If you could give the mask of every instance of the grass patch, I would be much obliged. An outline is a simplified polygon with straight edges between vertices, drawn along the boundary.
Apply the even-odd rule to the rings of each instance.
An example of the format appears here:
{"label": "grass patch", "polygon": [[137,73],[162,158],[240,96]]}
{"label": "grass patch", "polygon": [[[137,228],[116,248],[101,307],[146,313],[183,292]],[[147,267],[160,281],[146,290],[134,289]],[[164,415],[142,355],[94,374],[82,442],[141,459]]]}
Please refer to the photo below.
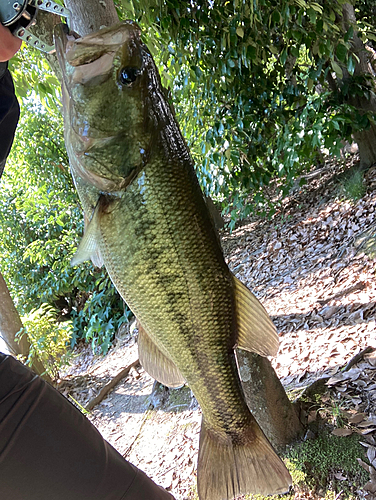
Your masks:
{"label": "grass patch", "polygon": [[364,183],[364,179],[363,172],[358,169],[354,169],[356,170],[351,170],[344,180],[342,182],[340,186],[340,193],[344,198],[349,200],[356,201],[360,199],[365,195],[366,189]]}
{"label": "grass patch", "polygon": [[[335,498],[339,491],[342,491],[341,500],[351,500],[357,498],[356,490],[367,482],[368,476],[366,472],[358,463],[356,459],[364,457],[364,450],[359,441],[359,436],[355,434],[347,437],[340,437],[332,435],[329,430],[324,429],[317,438],[298,443],[288,450],[283,458],[293,480],[293,489],[291,493],[274,497],[289,500],[294,499],[297,492],[312,491],[325,500],[331,500]],[[259,495],[247,495],[246,500],[263,500],[269,498]]]}

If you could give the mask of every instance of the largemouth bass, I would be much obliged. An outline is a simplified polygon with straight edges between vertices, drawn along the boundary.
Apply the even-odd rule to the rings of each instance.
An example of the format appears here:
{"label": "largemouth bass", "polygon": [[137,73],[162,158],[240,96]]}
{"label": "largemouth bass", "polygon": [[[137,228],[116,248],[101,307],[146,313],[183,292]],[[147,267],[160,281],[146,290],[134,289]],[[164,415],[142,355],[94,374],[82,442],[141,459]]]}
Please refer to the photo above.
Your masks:
{"label": "largemouth bass", "polygon": [[55,39],[58,57],[63,73],[62,87],[64,106],[65,138],[73,177],[89,224],[72,263],[77,264],[90,258],[97,264],[103,261],[112,281],[141,324],[138,340],[140,361],[150,375],[165,385],[176,387],[186,382],[193,391],[203,411],[198,460],[198,492],[201,500],[227,500],[244,493],[271,494],[285,492],[291,483],[290,475],[266,438],[248,408],[242,391],[234,350],[236,346],[264,355],[275,355],[278,349],[278,338],[273,324],[259,301],[229,271],[196,176],[190,155],[164,91],[153,59],[140,38],[140,29],[135,23],[128,21],[78,39],[67,36],[61,27],[57,29]]}

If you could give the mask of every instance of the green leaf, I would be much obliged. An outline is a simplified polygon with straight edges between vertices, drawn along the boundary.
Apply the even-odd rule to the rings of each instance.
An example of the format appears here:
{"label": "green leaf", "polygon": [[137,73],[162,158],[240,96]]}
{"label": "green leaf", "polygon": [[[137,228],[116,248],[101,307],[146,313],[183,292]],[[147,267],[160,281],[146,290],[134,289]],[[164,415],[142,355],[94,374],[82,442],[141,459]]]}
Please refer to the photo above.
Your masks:
{"label": "green leaf", "polygon": [[351,54],[348,58],[347,63],[347,68],[350,75],[353,75],[355,68],[355,62]]}
{"label": "green leaf", "polygon": [[244,37],[244,31],[243,27],[239,26],[238,26],[236,30],[237,35],[242,38]]}
{"label": "green leaf", "polygon": [[293,57],[299,57],[299,48],[295,46],[291,48],[291,53]]}
{"label": "green leaf", "polygon": [[283,66],[285,65],[287,58],[287,48],[285,48],[280,55],[280,61]]}
{"label": "green leaf", "polygon": [[277,11],[279,10],[274,10],[272,16],[272,21],[276,24],[280,24],[281,22],[281,16],[279,12]]}
{"label": "green leaf", "polygon": [[336,74],[338,78],[342,79],[343,77],[343,73],[341,68],[338,64],[338,63],[332,60],[331,63],[332,68]]}
{"label": "green leaf", "polygon": [[322,6],[317,3],[312,2],[310,5],[310,7],[320,14],[322,14],[323,10]]}
{"label": "green leaf", "polygon": [[354,30],[353,26],[350,26],[346,33],[344,37],[344,41],[347,43],[349,40],[353,38]]}
{"label": "green leaf", "polygon": [[340,43],[339,43],[336,48],[336,54],[338,58],[341,62],[345,62],[348,50],[346,46]]}
{"label": "green leaf", "polygon": [[309,8],[307,12],[309,16],[311,23],[314,24],[316,23],[317,13],[315,9]]}

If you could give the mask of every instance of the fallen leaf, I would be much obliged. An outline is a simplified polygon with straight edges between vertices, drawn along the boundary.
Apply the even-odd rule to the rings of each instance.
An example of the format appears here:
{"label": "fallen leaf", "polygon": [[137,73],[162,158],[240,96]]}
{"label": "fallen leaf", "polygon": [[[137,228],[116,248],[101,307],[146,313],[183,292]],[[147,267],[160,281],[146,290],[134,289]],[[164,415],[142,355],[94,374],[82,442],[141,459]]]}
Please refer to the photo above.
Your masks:
{"label": "fallen leaf", "polygon": [[367,457],[371,464],[375,460],[376,454],[376,448],[372,446],[369,446],[367,450]]}
{"label": "fallen leaf", "polygon": [[320,313],[325,319],[329,319],[338,311],[338,307],[336,306],[327,306],[320,311]]}
{"label": "fallen leaf", "polygon": [[376,481],[376,469],[372,466],[370,466],[370,477],[371,481]]}
{"label": "fallen leaf", "polygon": [[360,423],[359,423],[358,427],[364,428],[372,426],[376,425],[375,424],[375,422],[371,420],[366,420],[368,421],[364,421]]}
{"label": "fallen leaf", "polygon": [[342,436],[342,437],[351,435],[353,433],[352,429],[344,428],[337,428],[332,431],[332,434],[338,436]]}
{"label": "fallen leaf", "polygon": [[366,415],[363,413],[358,413],[349,419],[349,423],[356,424],[360,423],[361,422],[365,419]]}
{"label": "fallen leaf", "polygon": [[356,459],[361,466],[362,467],[369,473],[370,471],[370,466],[361,459],[359,458]]}
{"label": "fallen leaf", "polygon": [[376,367],[376,349],[375,351],[369,354],[364,356],[364,359],[368,361],[372,366]]}
{"label": "fallen leaf", "polygon": [[376,426],[375,428],[371,428],[357,429],[354,431],[356,432],[363,435],[370,433],[376,430]]}
{"label": "fallen leaf", "polygon": [[332,386],[337,384],[343,381],[345,377],[344,378],[344,374],[340,372],[340,373],[337,374],[329,379],[326,383],[327,386]]}
{"label": "fallen leaf", "polygon": [[337,480],[344,480],[348,479],[346,477],[341,474],[343,473],[337,472],[339,473],[335,473],[334,476]]}
{"label": "fallen leaf", "polygon": [[307,423],[309,424],[315,421],[316,421],[317,417],[317,411],[313,410],[311,411],[310,411],[308,416]]}
{"label": "fallen leaf", "polygon": [[346,392],[347,392],[348,388],[348,385],[341,385],[337,387],[336,386],[336,391],[341,393]]}
{"label": "fallen leaf", "polygon": [[376,493],[376,481],[368,481],[364,487],[365,490],[368,491],[373,494]]}

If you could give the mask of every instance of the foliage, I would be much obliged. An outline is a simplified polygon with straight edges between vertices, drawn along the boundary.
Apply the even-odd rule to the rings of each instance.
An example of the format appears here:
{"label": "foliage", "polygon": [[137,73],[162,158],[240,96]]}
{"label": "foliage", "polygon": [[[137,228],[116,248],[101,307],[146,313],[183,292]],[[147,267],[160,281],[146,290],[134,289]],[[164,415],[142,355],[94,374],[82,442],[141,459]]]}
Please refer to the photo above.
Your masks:
{"label": "foliage", "polygon": [[72,286],[71,272],[69,268],[69,258],[73,253],[78,239],[77,235],[83,230],[77,197],[71,181],[67,165],[67,159],[61,132],[61,119],[57,116],[49,115],[38,106],[28,105],[20,122],[13,149],[4,173],[0,194],[2,209],[0,213],[0,239],[2,243],[2,258],[0,266],[21,313],[29,311],[44,302],[52,303],[51,298],[56,298],[67,293]]}
{"label": "foliage", "polygon": [[[349,137],[354,131],[368,126],[371,115],[363,114],[346,102],[348,94],[368,92],[362,77],[352,78],[357,59],[350,49],[355,27],[343,28],[341,21],[343,0],[328,3],[300,0],[260,0],[252,2],[237,0],[230,2],[198,2],[171,0],[123,0],[123,15],[137,20],[145,32],[145,40],[162,69],[162,80],[170,88],[179,120],[196,162],[200,182],[206,193],[221,198],[226,211],[231,213],[233,226],[238,216],[245,216],[253,209],[275,208],[265,194],[265,188],[273,178],[282,178],[281,189],[283,195],[287,193],[294,179],[316,161],[317,153],[323,146],[338,154],[341,139]],[[362,23],[364,40],[374,37],[368,24]],[[253,206],[244,202],[252,193]],[[360,8],[370,7],[368,2],[362,1]],[[345,74],[351,77],[349,81],[343,79]]]}
{"label": "foliage", "polygon": [[28,314],[22,317],[23,329],[18,333],[18,338],[26,334],[30,344],[30,351],[26,363],[31,366],[35,358],[38,357],[44,366],[47,372],[53,379],[57,379],[59,375],[59,371],[67,362],[68,358],[67,349],[72,332],[73,327],[71,321],[61,322],[57,322],[57,318],[55,310],[45,302],[38,309],[34,309]]}
{"label": "foliage", "polygon": [[9,68],[14,79],[17,96],[21,99],[23,104],[29,103],[33,101],[41,103],[47,112],[59,115],[61,106],[60,97],[60,83],[50,66],[48,60],[42,56],[41,52],[24,44],[21,49],[9,62]]}
{"label": "foliage", "polygon": [[360,199],[364,196],[366,190],[364,182],[364,176],[362,170],[356,169],[351,171],[347,177],[343,182],[340,187],[341,194],[347,199],[354,201],[358,201]]}
{"label": "foliage", "polygon": [[74,325],[74,329],[71,341],[72,347],[78,338],[84,338],[85,341],[90,342],[94,351],[98,348],[105,355],[117,330],[122,324],[130,319],[132,314],[125,304],[123,311],[119,306],[121,303],[121,299],[115,289],[107,275],[105,277],[101,272],[101,276],[93,283],[91,292],[82,309],[73,309],[72,314]]}
{"label": "foliage", "polygon": [[2,252],[0,267],[20,314],[26,314],[46,303],[60,311],[61,317],[73,319],[72,344],[79,338],[89,340],[95,346],[100,346],[105,353],[118,326],[127,319],[128,309],[125,316],[123,302],[108,279],[105,271],[96,269],[89,263],[75,267],[70,267],[70,260],[77,247],[83,231],[83,218],[77,194],[71,179],[66,151],[64,146],[62,118],[53,108],[47,109],[35,100],[32,104],[31,97],[23,102],[23,115],[19,124],[12,152],[3,175],[0,193],[0,245]]}

